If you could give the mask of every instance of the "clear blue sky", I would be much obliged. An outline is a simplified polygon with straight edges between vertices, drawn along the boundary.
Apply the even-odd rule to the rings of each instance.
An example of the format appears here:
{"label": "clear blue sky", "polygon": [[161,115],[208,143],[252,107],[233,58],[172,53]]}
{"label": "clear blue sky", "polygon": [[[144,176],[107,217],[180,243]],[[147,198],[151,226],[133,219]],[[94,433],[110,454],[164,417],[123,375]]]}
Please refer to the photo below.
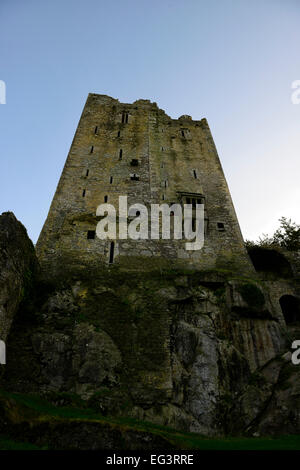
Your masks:
{"label": "clear blue sky", "polygon": [[263,232],[272,233],[280,216],[285,215],[299,223],[300,193],[300,106],[291,103],[292,81],[300,79],[300,0],[121,0],[0,0],[0,79],[5,81],[7,89],[6,105],[0,104],[0,141],[1,163],[0,212],[11,210],[26,227],[31,238],[36,242],[51,203],[87,94],[91,92],[110,95],[126,103],[141,98],[155,100],[173,119],[187,113],[195,119],[208,119],[228,182],[244,236],[253,239]]}

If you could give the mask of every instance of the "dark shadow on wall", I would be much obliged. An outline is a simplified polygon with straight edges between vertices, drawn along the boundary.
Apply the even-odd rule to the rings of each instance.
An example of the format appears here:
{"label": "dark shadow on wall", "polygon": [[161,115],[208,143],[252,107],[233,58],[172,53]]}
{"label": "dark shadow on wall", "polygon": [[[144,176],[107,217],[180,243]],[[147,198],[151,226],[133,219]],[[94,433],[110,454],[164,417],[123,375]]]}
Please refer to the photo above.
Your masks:
{"label": "dark shadow on wall", "polygon": [[280,305],[287,325],[293,323],[300,322],[300,299],[294,296],[290,295],[283,295],[279,300]]}

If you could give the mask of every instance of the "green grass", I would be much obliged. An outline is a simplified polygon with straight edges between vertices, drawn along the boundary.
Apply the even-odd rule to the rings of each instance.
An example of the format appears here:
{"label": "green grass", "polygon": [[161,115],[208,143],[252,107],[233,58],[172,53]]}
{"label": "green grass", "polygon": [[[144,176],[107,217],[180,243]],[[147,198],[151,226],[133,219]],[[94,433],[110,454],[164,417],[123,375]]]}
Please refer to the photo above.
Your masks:
{"label": "green grass", "polygon": [[[143,421],[139,421],[132,418],[119,418],[103,416],[92,409],[87,408],[59,407],[53,405],[47,401],[37,396],[5,392],[0,390],[0,396],[15,400],[17,405],[26,406],[25,415],[32,413],[32,418],[37,415],[51,419],[55,418],[59,419],[88,421],[95,420],[105,424],[110,424],[118,427],[126,432],[127,429],[146,432],[163,437],[169,442],[180,449],[211,450],[300,450],[300,435],[281,436],[277,438],[265,437],[255,438],[239,437],[207,438],[196,433],[180,432],[166,426],[158,425]],[[8,437],[0,437],[0,449],[40,449],[37,447],[28,443],[15,442]]]}
{"label": "green grass", "polygon": [[6,436],[0,436],[0,450],[46,450],[46,448],[45,447],[41,448],[27,442],[23,442],[15,441]]}

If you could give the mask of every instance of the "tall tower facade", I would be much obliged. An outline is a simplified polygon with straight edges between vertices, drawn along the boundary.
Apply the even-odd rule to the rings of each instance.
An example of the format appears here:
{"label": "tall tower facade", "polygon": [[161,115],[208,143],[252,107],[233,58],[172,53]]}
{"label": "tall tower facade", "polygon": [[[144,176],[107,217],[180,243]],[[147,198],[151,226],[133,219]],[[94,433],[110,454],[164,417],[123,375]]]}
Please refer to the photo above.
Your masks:
{"label": "tall tower facade", "polygon": [[[194,268],[201,270],[226,269],[248,272],[253,270],[246,251],[229,191],[210,130],[206,120],[194,121],[188,114],[173,120],[155,104],[147,100],[138,100],[131,104],[125,104],[105,95],[89,94],[84,108],[58,185],[51,206],[36,247],[42,267],[52,272],[66,265],[105,268],[113,264],[127,270],[144,270],[175,267]],[[120,239],[117,232],[115,240],[100,240],[96,234],[96,227],[99,220],[95,212],[99,205],[106,202],[118,209],[119,196],[128,196],[128,206],[140,202],[150,209],[151,204],[192,204],[203,203],[205,208],[205,234],[204,245],[201,250],[187,251],[184,240]]]}

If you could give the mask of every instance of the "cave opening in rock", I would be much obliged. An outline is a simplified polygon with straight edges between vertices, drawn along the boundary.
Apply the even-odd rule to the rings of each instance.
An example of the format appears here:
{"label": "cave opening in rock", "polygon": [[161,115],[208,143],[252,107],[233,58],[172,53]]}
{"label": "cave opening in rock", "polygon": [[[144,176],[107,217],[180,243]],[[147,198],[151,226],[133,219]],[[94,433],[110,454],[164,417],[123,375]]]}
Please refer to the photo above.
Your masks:
{"label": "cave opening in rock", "polygon": [[259,247],[253,247],[248,249],[248,252],[255,269],[257,272],[261,272],[273,277],[288,278],[293,277],[292,269],[288,261],[284,255],[275,250]]}
{"label": "cave opening in rock", "polygon": [[290,323],[300,322],[300,299],[294,296],[290,295],[283,295],[279,300],[280,305],[286,322],[286,324],[292,324]]}

